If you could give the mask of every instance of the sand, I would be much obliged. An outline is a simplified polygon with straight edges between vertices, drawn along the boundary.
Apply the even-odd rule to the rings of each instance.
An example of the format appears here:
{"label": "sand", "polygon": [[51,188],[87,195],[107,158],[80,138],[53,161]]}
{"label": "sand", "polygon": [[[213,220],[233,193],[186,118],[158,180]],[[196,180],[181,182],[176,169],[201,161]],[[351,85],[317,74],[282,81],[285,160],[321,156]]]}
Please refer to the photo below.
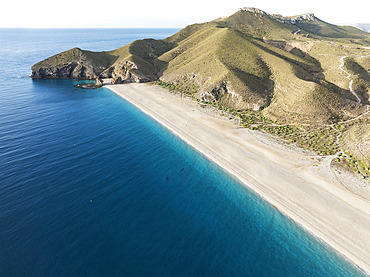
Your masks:
{"label": "sand", "polygon": [[[188,98],[173,94],[160,87],[143,84],[125,84],[121,85],[105,85],[110,89],[134,105],[166,127],[182,139],[228,172],[287,216],[336,250],[367,273],[370,273],[370,201],[348,189],[352,181],[354,186],[358,186],[356,179],[341,180],[340,175],[330,168],[330,157],[322,157],[286,144],[264,133],[241,128],[233,121],[220,116],[209,107],[203,108],[196,102]],[[342,182],[347,182],[345,187]]]}

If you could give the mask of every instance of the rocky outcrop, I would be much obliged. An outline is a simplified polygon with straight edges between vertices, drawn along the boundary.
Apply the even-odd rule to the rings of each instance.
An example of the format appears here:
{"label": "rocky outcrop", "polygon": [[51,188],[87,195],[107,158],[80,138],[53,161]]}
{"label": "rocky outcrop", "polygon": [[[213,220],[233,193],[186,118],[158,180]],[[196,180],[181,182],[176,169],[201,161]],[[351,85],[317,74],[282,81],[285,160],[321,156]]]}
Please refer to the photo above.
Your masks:
{"label": "rocky outcrop", "polygon": [[313,13],[308,13],[310,14],[306,14],[290,17],[283,17],[282,15],[278,14],[271,15],[271,17],[280,22],[284,23],[295,24],[302,21],[312,21],[316,19],[317,19]]}
{"label": "rocky outcrop", "polygon": [[112,84],[121,84],[125,81],[120,77],[115,77],[117,78],[112,78],[111,83]]}
{"label": "rocky outcrop", "polygon": [[239,9],[242,11],[245,11],[253,13],[262,14],[268,15],[269,14],[257,8],[249,7],[244,7]]}
{"label": "rocky outcrop", "polygon": [[308,53],[315,44],[315,42],[313,41],[303,41],[305,42],[297,41],[290,41],[292,42],[273,40],[269,40],[265,38],[263,38],[263,41],[266,43],[275,47],[283,50],[287,52],[291,52],[295,48],[300,50],[305,53]]}
{"label": "rocky outcrop", "polygon": [[282,23],[288,24],[296,24],[297,22],[306,21],[312,21],[316,19],[317,19],[313,13],[307,13],[309,14],[305,14],[291,17],[284,17],[280,14],[274,14],[270,15],[272,18]]}
{"label": "rocky outcrop", "polygon": [[267,15],[276,20],[282,23],[296,24],[297,22],[304,21],[312,21],[316,19],[317,19],[313,13],[304,14],[296,16],[289,17],[285,17],[280,14],[270,14],[261,10],[257,8],[249,7],[243,7],[245,8],[240,8],[241,11],[245,11],[257,14]]}
{"label": "rocky outcrop", "polygon": [[104,78],[112,78],[112,84],[120,84],[126,82],[138,82],[138,83],[151,81],[156,79],[155,74],[144,74],[139,69],[138,65],[133,62],[126,60],[116,63],[109,68],[102,72],[100,76]]}
{"label": "rocky outcrop", "polygon": [[96,85],[95,83],[96,87],[102,87],[103,85],[103,80],[99,78],[96,78]]}
{"label": "rocky outcrop", "polygon": [[109,54],[102,52],[104,53],[85,51],[78,48],[74,48],[58,54],[44,60],[32,66],[32,78],[43,78],[50,79],[48,78],[73,79],[95,79],[104,70],[110,65],[110,61],[113,60]]}
{"label": "rocky outcrop", "polygon": [[[146,82],[154,80],[157,78],[156,74],[158,70],[149,71],[145,75],[138,64],[128,60],[123,60],[108,67],[100,65],[94,65],[95,60],[87,59],[80,56],[78,57],[72,56],[70,57],[63,57],[66,62],[62,63],[56,63],[46,60],[32,66],[32,73],[31,77],[37,79],[74,79],[99,80],[102,78],[112,78],[112,84],[118,84],[126,82]],[[55,57],[55,59],[60,60],[63,58],[61,57]]]}
{"label": "rocky outcrop", "polygon": [[199,94],[199,99],[202,101],[213,103],[215,103],[225,95],[228,91],[227,84],[225,83],[222,84],[214,87],[210,92],[204,91],[200,93]]}
{"label": "rocky outcrop", "polygon": [[135,82],[146,82],[158,79],[158,75],[165,63],[158,60],[159,56],[171,49],[174,45],[163,40],[145,39],[132,42],[132,43],[115,50],[108,52],[94,52],[82,50],[78,48],[74,48],[58,54],[44,60],[32,66],[32,78],[81,79],[112,78],[112,83]]}
{"label": "rocky outcrop", "polygon": [[37,66],[32,67],[32,73],[31,78],[42,78],[46,79],[51,78],[56,79],[54,78],[67,79],[95,79],[96,75],[92,67],[84,65],[79,62],[74,61],[60,65],[44,67],[42,66],[37,67]]}
{"label": "rocky outcrop", "polygon": [[292,18],[292,20],[301,21],[305,20],[309,21],[313,21],[313,20],[317,19],[313,13],[309,13],[307,14],[299,15]]}

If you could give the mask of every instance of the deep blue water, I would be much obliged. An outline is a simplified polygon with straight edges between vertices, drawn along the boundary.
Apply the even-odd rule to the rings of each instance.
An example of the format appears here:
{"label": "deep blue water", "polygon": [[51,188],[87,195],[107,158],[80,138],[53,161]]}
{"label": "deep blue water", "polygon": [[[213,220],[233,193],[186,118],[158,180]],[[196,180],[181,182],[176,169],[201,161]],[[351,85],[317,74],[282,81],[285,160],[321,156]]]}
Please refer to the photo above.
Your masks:
{"label": "deep blue water", "polygon": [[26,76],[30,74],[30,66],[43,58],[76,46],[91,50],[108,50],[117,48],[135,39],[147,37],[161,38],[174,34],[176,30],[133,29],[97,30],[0,30],[0,276],[363,276],[364,274],[300,228],[167,130],[137,109],[107,89],[85,90],[74,88],[71,80],[32,80]]}

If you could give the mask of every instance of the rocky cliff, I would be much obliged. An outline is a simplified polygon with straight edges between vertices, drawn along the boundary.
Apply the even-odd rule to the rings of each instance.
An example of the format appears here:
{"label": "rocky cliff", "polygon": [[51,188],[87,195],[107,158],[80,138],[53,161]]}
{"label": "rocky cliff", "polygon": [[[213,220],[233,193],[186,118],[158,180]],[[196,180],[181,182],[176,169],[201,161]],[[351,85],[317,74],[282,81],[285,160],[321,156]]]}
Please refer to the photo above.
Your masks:
{"label": "rocky cliff", "polygon": [[82,62],[78,61],[70,62],[60,65],[54,66],[33,68],[32,74],[32,78],[51,78],[72,79],[95,79],[96,75],[93,68],[89,66],[84,65]]}
{"label": "rocky cliff", "polygon": [[146,39],[133,42],[118,49],[108,52],[94,52],[82,50],[78,48],[74,48],[46,59],[32,66],[32,78],[81,79],[112,78],[112,83],[135,82],[146,82],[158,79],[159,73],[164,65],[158,58],[162,54],[171,49],[172,45],[171,43],[161,40]]}
{"label": "rocky cliff", "polygon": [[95,79],[107,68],[108,68],[115,59],[115,57],[105,52],[94,52],[82,50],[78,48],[73,48],[73,49],[60,53],[44,60],[32,66],[32,78],[49,78],[72,79]]}

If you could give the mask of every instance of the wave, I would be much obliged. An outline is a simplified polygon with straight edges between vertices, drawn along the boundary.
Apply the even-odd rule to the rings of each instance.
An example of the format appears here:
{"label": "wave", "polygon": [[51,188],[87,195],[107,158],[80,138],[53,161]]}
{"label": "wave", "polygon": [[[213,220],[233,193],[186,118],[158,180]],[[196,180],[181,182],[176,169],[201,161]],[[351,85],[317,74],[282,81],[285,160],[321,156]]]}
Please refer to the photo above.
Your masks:
{"label": "wave", "polygon": [[19,75],[18,74],[17,79],[30,78],[31,78],[31,75]]}

